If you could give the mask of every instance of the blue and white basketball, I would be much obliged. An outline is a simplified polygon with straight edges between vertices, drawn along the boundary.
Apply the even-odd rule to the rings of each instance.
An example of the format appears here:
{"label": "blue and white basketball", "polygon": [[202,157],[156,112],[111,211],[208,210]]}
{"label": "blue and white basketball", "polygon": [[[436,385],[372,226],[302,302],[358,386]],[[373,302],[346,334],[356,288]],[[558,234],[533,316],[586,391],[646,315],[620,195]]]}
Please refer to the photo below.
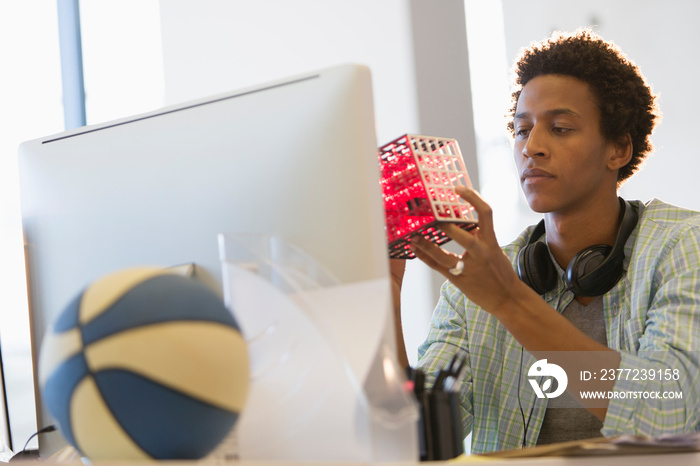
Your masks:
{"label": "blue and white basketball", "polygon": [[39,366],[43,400],[66,440],[89,459],[197,459],[205,456],[221,442],[234,425],[245,402],[249,386],[249,366],[246,346],[237,324],[219,296],[197,280],[177,274],[166,269],[132,268],[109,275],[91,284],[65,308],[43,340]]}

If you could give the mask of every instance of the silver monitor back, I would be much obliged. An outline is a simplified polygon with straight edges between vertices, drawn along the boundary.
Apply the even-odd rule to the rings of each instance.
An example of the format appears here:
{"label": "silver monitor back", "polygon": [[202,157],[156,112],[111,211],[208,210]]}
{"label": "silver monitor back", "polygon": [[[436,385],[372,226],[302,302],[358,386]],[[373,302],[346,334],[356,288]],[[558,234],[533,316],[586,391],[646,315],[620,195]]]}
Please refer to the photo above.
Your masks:
{"label": "silver monitor back", "polygon": [[[49,325],[70,299],[96,278],[122,268],[138,265],[169,266],[194,262],[219,285],[221,276],[216,234],[228,232],[272,234],[294,243],[314,257],[344,283],[388,276],[384,222],[378,172],[370,70],[358,65],[342,65],[286,80],[192,102],[125,119],[79,129],[21,144],[19,152],[21,203],[26,250],[34,370],[39,429],[52,422],[42,403],[37,380],[37,360],[41,339]],[[40,453],[44,458],[65,444],[57,433],[41,435]]]}

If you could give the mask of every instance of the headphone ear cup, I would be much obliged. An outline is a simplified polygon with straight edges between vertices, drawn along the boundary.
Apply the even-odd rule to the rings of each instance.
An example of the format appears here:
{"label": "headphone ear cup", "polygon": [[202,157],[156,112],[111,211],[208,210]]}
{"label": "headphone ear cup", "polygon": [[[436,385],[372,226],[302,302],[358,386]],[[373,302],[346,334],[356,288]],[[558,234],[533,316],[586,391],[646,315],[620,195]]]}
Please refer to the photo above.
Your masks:
{"label": "headphone ear cup", "polygon": [[621,259],[614,264],[609,265],[604,268],[600,268],[601,264],[606,260],[611,252],[612,247],[605,245],[596,245],[585,249],[572,258],[567,268],[565,278],[567,287],[577,296],[592,297],[601,295],[608,291],[618,281],[621,271]]}
{"label": "headphone ear cup", "polygon": [[557,279],[557,274],[556,269],[550,258],[548,247],[542,242],[537,242],[527,246],[521,250],[518,256],[518,272],[520,279],[534,290],[538,294],[542,295],[556,287]]}

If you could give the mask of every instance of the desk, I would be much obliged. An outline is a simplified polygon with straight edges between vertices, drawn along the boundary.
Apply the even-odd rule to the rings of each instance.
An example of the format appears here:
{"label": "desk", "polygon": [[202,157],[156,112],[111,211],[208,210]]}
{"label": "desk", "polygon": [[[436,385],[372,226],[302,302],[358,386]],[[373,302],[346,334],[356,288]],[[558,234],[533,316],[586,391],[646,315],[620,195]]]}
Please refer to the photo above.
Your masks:
{"label": "desk", "polygon": [[[468,459],[465,463],[455,462],[430,462],[408,463],[373,463],[379,466],[423,466],[471,464],[476,464],[488,466],[532,466],[536,465],[549,466],[598,466],[603,465],[626,466],[700,466],[700,452],[696,453],[658,454],[619,456],[573,457],[543,457],[537,458],[503,459],[492,458],[487,460],[480,461],[475,458],[473,462]],[[326,465],[335,466],[364,466],[372,463],[308,463],[262,462],[248,461],[220,463],[209,463],[201,460],[198,465],[262,466],[310,466],[322,466]],[[176,462],[175,466],[184,466],[182,462]],[[140,466],[130,462],[127,466]],[[99,462],[93,466],[102,466]]]}
{"label": "desk", "polygon": [[[324,466],[364,466],[372,464],[379,466],[441,466],[467,464],[482,464],[488,466],[597,466],[603,465],[624,466],[700,466],[700,452],[693,453],[659,454],[580,457],[544,457],[509,459],[494,458],[466,457],[464,462],[453,461],[443,462],[382,463],[324,462],[313,463],[305,462],[259,461],[229,461],[204,459],[197,461],[165,461],[159,462],[158,466]],[[91,466],[154,466],[154,462],[128,461],[113,461],[94,461]],[[73,466],[85,466],[82,462],[73,460],[65,462],[60,461],[53,464]]]}
{"label": "desk", "polygon": [[[379,466],[439,466],[466,464],[475,464],[489,466],[532,466],[536,465],[549,466],[598,466],[602,465],[625,466],[700,466],[700,452],[695,453],[655,454],[620,456],[568,457],[548,457],[509,459],[492,458],[480,460],[468,456],[466,462],[429,462],[407,463],[349,463],[339,462],[319,463],[297,462],[289,463],[283,462],[247,461],[215,462],[200,461],[194,463],[200,466],[212,465],[249,466],[362,466],[372,464]],[[172,466],[186,466],[181,462],[174,462]],[[108,465],[108,463],[95,462],[94,466]],[[129,463],[124,466],[142,466],[137,463]],[[110,466],[120,463],[109,463]],[[147,465],[152,466],[152,462]]]}
{"label": "desk", "polygon": [[[695,453],[659,454],[634,455],[626,456],[621,455],[615,456],[571,457],[545,457],[510,459],[490,459],[488,462],[464,463],[460,464],[482,464],[489,466],[530,466],[534,465],[551,466],[598,466],[603,465],[626,466],[696,466],[700,465],[700,452]],[[420,463],[423,464],[446,464],[444,463]],[[461,463],[448,463],[451,464],[459,464]]]}

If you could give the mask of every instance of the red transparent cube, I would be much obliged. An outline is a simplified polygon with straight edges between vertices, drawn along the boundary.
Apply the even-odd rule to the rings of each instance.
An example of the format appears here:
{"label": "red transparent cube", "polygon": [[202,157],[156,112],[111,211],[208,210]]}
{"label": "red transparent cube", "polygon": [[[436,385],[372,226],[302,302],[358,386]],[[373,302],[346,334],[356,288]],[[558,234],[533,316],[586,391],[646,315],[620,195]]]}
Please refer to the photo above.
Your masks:
{"label": "red transparent cube", "polygon": [[463,186],[471,188],[471,183],[456,139],[406,134],[379,148],[379,158],[381,173],[381,184],[385,209],[386,223],[390,257],[411,259],[415,257],[409,247],[410,237],[419,234],[438,244],[443,244],[451,239],[435,226],[439,223],[447,222],[453,223],[466,230],[470,230],[478,226],[473,207],[454,193],[454,187]]}

